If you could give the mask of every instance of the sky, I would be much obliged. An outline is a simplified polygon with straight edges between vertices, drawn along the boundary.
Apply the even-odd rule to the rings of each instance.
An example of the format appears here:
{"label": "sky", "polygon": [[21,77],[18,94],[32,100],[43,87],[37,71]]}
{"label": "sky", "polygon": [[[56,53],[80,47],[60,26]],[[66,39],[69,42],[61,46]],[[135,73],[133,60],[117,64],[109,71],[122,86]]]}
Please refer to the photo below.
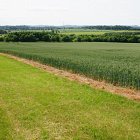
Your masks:
{"label": "sky", "polygon": [[0,0],[0,25],[140,25],[140,0]]}

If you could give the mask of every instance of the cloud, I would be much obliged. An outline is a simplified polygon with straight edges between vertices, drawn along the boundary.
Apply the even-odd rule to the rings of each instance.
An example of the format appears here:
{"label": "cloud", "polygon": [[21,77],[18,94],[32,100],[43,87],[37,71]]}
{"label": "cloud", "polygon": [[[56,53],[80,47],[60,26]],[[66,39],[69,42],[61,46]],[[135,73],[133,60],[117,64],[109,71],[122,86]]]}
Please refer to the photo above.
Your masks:
{"label": "cloud", "polygon": [[0,11],[5,11],[9,9],[4,8],[0,8]]}
{"label": "cloud", "polygon": [[70,10],[66,8],[50,7],[48,8],[31,8],[27,10],[30,12],[54,12],[52,11],[59,12],[65,12]]}
{"label": "cloud", "polygon": [[66,24],[78,24],[76,25],[87,24],[93,25],[102,24],[116,24],[140,24],[140,20],[139,16],[140,10],[139,6],[140,4],[140,0],[86,0],[0,0],[0,24],[54,24],[59,25],[57,24],[61,25],[63,20]]}

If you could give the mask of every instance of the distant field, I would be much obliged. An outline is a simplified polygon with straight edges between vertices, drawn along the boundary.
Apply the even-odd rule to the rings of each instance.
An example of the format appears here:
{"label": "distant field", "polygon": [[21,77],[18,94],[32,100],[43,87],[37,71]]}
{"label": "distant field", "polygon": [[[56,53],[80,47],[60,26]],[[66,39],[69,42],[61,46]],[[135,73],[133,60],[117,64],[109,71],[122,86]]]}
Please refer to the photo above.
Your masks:
{"label": "distant field", "polygon": [[[140,140],[140,103],[138,102],[131,101],[125,98],[102,91],[93,89],[88,86],[67,80],[67,79],[56,76],[17,61],[0,55],[0,140],[70,140],[136,140]],[[52,55],[55,51],[56,57],[61,55],[59,51],[56,47],[63,49],[63,56],[68,50],[70,54],[72,53],[69,47],[73,45],[71,44],[65,45],[66,49],[58,45],[52,49],[47,46],[55,46],[54,44],[36,43],[37,44],[31,43],[29,44],[25,43],[21,44],[16,43],[6,44],[0,44],[0,46],[7,47],[9,46],[10,48],[15,46],[16,51],[26,52],[27,51],[31,53],[31,47],[34,51],[43,55],[42,49],[45,51],[44,55],[47,56],[47,51]],[[90,46],[87,51],[91,52]],[[133,45],[136,50],[137,46]],[[81,46],[77,46],[77,50]],[[131,46],[124,46],[129,48]],[[83,47],[81,49],[85,50]]]}
{"label": "distant field", "polygon": [[[139,30],[102,30],[88,29],[67,29],[63,28],[65,29],[58,29],[57,32],[58,30],[60,34],[64,34],[68,35],[72,34],[79,35],[102,35],[106,33],[114,33],[129,32],[140,32]],[[46,32],[50,32],[52,30],[11,30],[11,32],[19,32],[17,31],[22,32],[20,31],[29,32],[27,31],[36,32],[42,32],[42,31]]]}
{"label": "distant field", "polygon": [[88,29],[90,30],[86,29],[88,30],[79,29],[75,30],[77,29],[63,29],[59,30],[61,34],[70,34],[83,35],[87,34],[88,35],[92,34],[97,35],[101,35],[108,32],[112,32],[111,31],[99,30],[92,30]]}
{"label": "distant field", "polygon": [[29,59],[32,59],[40,62],[44,64],[46,64],[62,69],[64,69],[72,71],[75,73],[79,73],[98,80],[104,80],[115,85],[117,85],[134,88],[139,89],[140,89],[140,45],[139,43],[135,44],[129,43],[131,44],[121,43],[0,43],[0,52],[4,52],[13,54],[22,57]]}
{"label": "distant field", "polygon": [[60,30],[59,30],[61,34],[70,34],[83,35],[87,34],[88,35],[92,35],[90,34],[97,35],[102,35],[106,33],[118,32],[122,33],[120,32],[139,32],[139,30],[99,30],[85,29],[62,29]]}

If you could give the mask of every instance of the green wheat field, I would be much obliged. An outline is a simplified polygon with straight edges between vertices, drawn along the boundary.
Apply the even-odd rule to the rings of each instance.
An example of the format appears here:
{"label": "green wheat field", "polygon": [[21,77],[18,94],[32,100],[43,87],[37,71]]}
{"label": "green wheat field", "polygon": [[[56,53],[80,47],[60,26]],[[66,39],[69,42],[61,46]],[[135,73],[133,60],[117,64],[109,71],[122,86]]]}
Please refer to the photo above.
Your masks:
{"label": "green wheat field", "polygon": [[75,73],[78,73],[97,80],[103,80],[112,84],[130,88],[138,89],[139,91],[140,87],[140,44],[138,43],[82,43],[46,43],[41,42],[37,43],[0,43],[0,52],[10,53],[11,54],[25,58],[30,59],[41,62],[41,63],[45,64],[50,65],[57,68],[71,71]]}

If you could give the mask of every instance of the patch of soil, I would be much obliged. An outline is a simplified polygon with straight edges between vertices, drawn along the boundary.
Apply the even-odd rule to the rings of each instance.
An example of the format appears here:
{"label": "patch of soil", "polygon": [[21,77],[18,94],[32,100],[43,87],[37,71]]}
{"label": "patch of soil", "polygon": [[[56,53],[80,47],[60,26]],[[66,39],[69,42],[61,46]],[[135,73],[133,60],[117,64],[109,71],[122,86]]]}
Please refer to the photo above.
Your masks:
{"label": "patch of soil", "polygon": [[17,57],[12,55],[1,53],[0,54],[1,55],[6,56],[8,57],[24,63],[32,66],[38,68],[42,69],[50,73],[52,73],[58,76],[64,77],[68,78],[68,79],[73,81],[77,81],[83,84],[86,84],[96,89],[99,89],[110,92],[114,94],[119,94],[119,95],[127,97],[127,98],[135,100],[140,101],[140,91],[137,91],[132,89],[119,87],[120,86],[115,86],[111,84],[107,83],[103,81],[99,81],[89,78],[86,77],[82,75],[72,73],[67,71],[61,70],[58,69],[50,66],[41,64],[41,63],[30,60]]}

